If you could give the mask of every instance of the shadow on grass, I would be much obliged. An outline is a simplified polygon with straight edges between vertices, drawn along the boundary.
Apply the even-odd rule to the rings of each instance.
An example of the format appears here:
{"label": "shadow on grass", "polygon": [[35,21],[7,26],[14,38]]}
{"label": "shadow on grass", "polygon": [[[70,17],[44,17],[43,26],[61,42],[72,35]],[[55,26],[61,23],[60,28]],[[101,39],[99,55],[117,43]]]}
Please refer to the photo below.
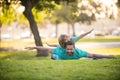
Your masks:
{"label": "shadow on grass", "polygon": [[17,51],[17,49],[9,48],[0,48],[0,52],[5,51]]}
{"label": "shadow on grass", "polygon": [[[37,55],[36,51],[5,51],[0,53],[0,57],[1,60],[46,60],[50,59],[50,55],[46,57],[37,57]],[[5,55],[3,56],[1,56],[1,55]]]}

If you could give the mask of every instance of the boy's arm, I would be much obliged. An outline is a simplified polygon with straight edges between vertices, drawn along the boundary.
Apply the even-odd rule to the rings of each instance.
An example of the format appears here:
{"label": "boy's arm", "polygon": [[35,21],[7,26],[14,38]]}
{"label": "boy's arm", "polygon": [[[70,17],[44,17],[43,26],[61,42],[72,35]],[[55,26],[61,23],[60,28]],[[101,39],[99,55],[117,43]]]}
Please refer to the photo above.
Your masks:
{"label": "boy's arm", "polygon": [[48,46],[53,47],[57,47],[57,45],[55,44],[50,44],[46,43],[47,45]]}
{"label": "boy's arm", "polygon": [[89,53],[88,56],[88,58],[95,58],[93,59],[98,58],[115,58],[115,56],[113,55],[105,55],[97,54],[93,54]]}
{"label": "boy's arm", "polygon": [[89,31],[80,35],[79,37],[82,38],[91,33],[94,29],[93,29]]}
{"label": "boy's arm", "polygon": [[72,37],[71,40],[75,43],[80,39],[82,38],[93,31],[93,29],[89,31],[80,35],[76,37]]}

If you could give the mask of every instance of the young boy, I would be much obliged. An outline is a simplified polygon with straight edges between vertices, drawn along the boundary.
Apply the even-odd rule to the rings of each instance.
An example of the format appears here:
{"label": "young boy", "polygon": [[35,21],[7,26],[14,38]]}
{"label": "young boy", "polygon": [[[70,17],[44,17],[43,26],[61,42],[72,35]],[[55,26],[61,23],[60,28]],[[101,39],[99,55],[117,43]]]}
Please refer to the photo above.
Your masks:
{"label": "young boy", "polygon": [[47,43],[48,46],[55,47],[60,47],[65,48],[65,44],[66,42],[71,40],[71,41],[75,43],[80,39],[91,33],[93,30],[92,28],[91,30],[76,37],[74,37],[70,38],[68,35],[64,34],[60,35],[59,40],[58,38],[59,45],[52,45]]}
{"label": "young boy", "polygon": [[[74,37],[70,38],[68,35],[64,34],[60,35],[60,37],[58,39],[59,45],[52,45],[48,44],[48,46],[55,47],[59,48],[63,53],[64,51],[64,50],[66,47],[66,42],[69,41],[73,41],[71,42],[75,43],[80,39],[87,35],[88,34],[90,34],[93,30],[92,28],[91,30],[76,37]],[[56,56],[54,55],[52,55],[52,60],[53,58],[53,56]]]}

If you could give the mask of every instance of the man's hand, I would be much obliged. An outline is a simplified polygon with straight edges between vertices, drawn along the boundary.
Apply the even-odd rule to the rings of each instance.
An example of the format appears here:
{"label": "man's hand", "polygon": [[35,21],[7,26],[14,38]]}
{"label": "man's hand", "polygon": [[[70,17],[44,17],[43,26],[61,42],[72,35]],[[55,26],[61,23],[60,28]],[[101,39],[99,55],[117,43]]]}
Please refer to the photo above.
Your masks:
{"label": "man's hand", "polygon": [[108,55],[108,58],[115,58],[115,56],[113,55]]}

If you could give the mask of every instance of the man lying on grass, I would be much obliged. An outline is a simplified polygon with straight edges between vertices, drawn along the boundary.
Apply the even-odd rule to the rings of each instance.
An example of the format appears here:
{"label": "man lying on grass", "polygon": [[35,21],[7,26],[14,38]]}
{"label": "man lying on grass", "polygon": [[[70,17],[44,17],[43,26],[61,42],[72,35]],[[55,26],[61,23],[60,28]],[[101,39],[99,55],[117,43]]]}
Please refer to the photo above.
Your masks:
{"label": "man lying on grass", "polygon": [[40,51],[45,50],[46,50],[51,53],[52,53],[52,59],[57,60],[68,60],[75,59],[79,59],[83,57],[96,59],[97,58],[106,58],[110,59],[111,58],[115,58],[115,56],[113,55],[105,55],[97,54],[89,53],[80,49],[76,48],[73,42],[72,41],[68,41],[67,43],[66,41],[66,48],[62,49],[60,47],[54,48],[44,47],[40,46],[32,47],[27,47],[24,49],[34,50],[32,49],[42,50]]}

